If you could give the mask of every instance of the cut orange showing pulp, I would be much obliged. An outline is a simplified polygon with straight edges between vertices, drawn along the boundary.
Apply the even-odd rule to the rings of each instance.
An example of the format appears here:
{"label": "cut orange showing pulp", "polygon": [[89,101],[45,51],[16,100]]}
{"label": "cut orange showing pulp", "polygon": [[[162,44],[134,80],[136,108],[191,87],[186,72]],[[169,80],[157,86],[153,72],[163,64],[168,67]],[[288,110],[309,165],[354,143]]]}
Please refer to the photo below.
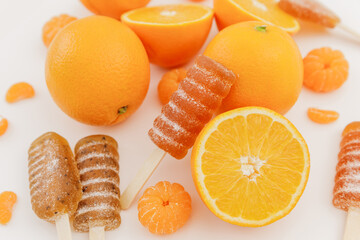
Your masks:
{"label": "cut orange showing pulp", "polygon": [[284,30],[290,33],[296,33],[300,29],[300,25],[295,18],[284,11],[278,6],[278,1],[274,0],[214,0],[214,7],[216,22],[219,29],[220,30],[230,25],[245,21],[254,21],[254,20],[263,22],[267,24],[275,25]]}
{"label": "cut orange showing pulp", "polygon": [[276,221],[285,216],[295,207],[306,186],[310,167],[310,158],[306,142],[293,124],[281,115],[271,110],[258,107],[248,107],[233,110],[217,116],[205,127],[197,139],[192,152],[192,171],[195,184],[202,200],[213,213],[224,221],[243,226],[256,227],[264,226]]}

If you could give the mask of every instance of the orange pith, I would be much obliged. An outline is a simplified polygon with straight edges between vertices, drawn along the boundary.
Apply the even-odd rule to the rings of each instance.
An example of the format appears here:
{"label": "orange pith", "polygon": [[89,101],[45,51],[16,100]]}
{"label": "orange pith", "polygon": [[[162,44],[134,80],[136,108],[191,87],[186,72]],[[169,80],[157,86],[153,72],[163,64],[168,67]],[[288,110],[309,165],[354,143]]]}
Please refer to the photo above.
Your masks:
{"label": "orange pith", "polygon": [[155,64],[165,67],[173,67],[184,64],[191,60],[197,53],[204,43],[209,33],[212,24],[213,14],[212,9],[201,5],[193,4],[178,4],[174,5],[167,5],[137,9],[126,13],[122,15],[122,22],[131,28],[139,37],[142,41],[147,51],[150,61]]}
{"label": "orange pith", "polygon": [[313,121],[317,123],[324,124],[331,123],[335,121],[339,118],[339,113],[335,111],[327,110],[323,110],[315,108],[309,108],[307,112],[308,117]]}
{"label": "orange pith", "polygon": [[18,82],[20,83],[13,84],[9,89],[6,94],[6,101],[9,103],[14,103],[24,99],[31,98],[35,95],[35,92],[32,86],[29,84],[25,82]]}
{"label": "orange pith", "polygon": [[187,221],[191,212],[191,199],[189,195],[180,184],[174,183],[172,184],[166,181],[157,183],[155,186],[146,189],[138,204],[139,215],[138,213],[139,220],[143,226],[147,227],[151,233],[158,234],[160,235],[173,233],[183,226]]}
{"label": "orange pith", "polygon": [[210,210],[217,216],[227,222],[243,226],[257,227],[267,225],[287,215],[295,206],[303,192],[308,179],[310,163],[308,150],[305,141],[293,125],[282,116],[270,110],[257,107],[248,107],[227,112],[218,116],[205,127],[197,139],[192,154],[192,171],[194,181],[201,198]]}
{"label": "orange pith", "polygon": [[286,31],[290,33],[294,33],[298,31],[300,27],[296,19],[279,8],[276,0],[214,0],[214,5],[215,17],[219,30],[220,30],[233,24],[246,21],[259,21],[263,22],[267,24],[275,25]]}
{"label": "orange pith", "polygon": [[349,65],[347,61],[341,51],[337,50],[333,50],[328,47],[322,47],[324,48],[315,49],[309,52],[307,56],[304,59],[304,86],[316,92],[329,92],[340,88],[347,79],[349,69]]}

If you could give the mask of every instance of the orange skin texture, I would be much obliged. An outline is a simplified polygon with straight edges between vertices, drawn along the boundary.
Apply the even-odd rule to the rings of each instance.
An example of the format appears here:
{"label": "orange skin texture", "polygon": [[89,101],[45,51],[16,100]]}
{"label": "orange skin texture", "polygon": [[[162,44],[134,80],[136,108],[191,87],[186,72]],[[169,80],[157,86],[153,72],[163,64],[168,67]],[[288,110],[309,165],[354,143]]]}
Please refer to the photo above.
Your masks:
{"label": "orange skin texture", "polygon": [[275,26],[266,25],[266,31],[262,32],[255,29],[255,27],[264,25],[263,23],[251,21],[233,25],[220,32],[210,43],[206,49],[204,55],[212,58],[231,70],[238,76],[238,80],[234,84],[229,94],[224,100],[220,108],[220,112],[228,111],[236,108],[250,106],[257,106],[269,108],[281,114],[285,114],[296,102],[300,93],[303,82],[303,63],[301,55],[296,44],[289,34]]}
{"label": "orange skin texture", "polygon": [[146,189],[143,195],[138,202],[138,217],[140,222],[144,227],[148,228],[151,233],[161,235],[174,233],[187,222],[191,213],[191,197],[180,184],[174,183],[172,184],[166,181],[158,182],[155,186]]}
{"label": "orange skin texture", "polygon": [[164,74],[158,85],[158,96],[160,101],[163,105],[167,104],[170,100],[171,96],[178,88],[179,83],[185,78],[187,70],[183,68],[179,68],[168,71]]}
{"label": "orange skin texture", "polygon": [[9,103],[14,103],[24,99],[30,98],[34,97],[35,93],[35,92],[32,86],[29,84],[25,82],[18,82],[20,83],[13,84],[8,90],[6,94],[6,101]]}
{"label": "orange skin texture", "polygon": [[15,193],[9,191],[5,191],[0,194],[0,224],[6,225],[4,224],[6,224],[11,220],[13,207],[17,200],[17,197]]}
{"label": "orange skin texture", "polygon": [[117,19],[121,19],[120,18],[123,13],[133,9],[143,7],[147,5],[150,1],[151,0],[130,0],[132,1],[126,0],[105,0],[107,1],[101,0],[80,0],[87,9],[94,13],[98,15],[102,15],[110,17]]}
{"label": "orange skin texture", "polygon": [[[48,51],[45,70],[47,86],[56,104],[69,116],[83,123],[93,125],[112,125],[123,121],[136,111],[143,101],[148,90],[150,77],[150,68],[145,49],[136,35],[127,27],[118,21],[108,17],[100,16],[92,16],[75,21],[69,25],[56,36]],[[124,113],[123,108],[126,108]]]}
{"label": "orange skin texture", "polygon": [[304,59],[304,86],[313,91],[318,92],[330,92],[335,90],[341,87],[347,79],[349,70],[349,65],[347,61],[341,51],[337,50],[333,50],[328,47],[322,47],[324,48],[315,49],[308,53],[308,54]]}
{"label": "orange skin texture", "polygon": [[45,46],[48,47],[51,43],[53,39],[60,30],[62,29],[71,22],[72,22],[78,19],[75,17],[70,16],[66,14],[61,14],[63,15],[56,16],[52,18],[43,26],[42,33],[42,39]]}
{"label": "orange skin texture", "polygon": [[189,23],[173,24],[169,25],[143,24],[139,22],[129,21],[123,17],[128,14],[122,15],[122,22],[131,28],[139,37],[142,41],[146,49],[148,55],[151,62],[162,67],[171,68],[183,65],[191,60],[198,52],[206,41],[212,25],[213,13],[211,9],[211,13],[204,19]]}
{"label": "orange skin texture", "polygon": [[8,127],[8,123],[7,119],[0,116],[0,136],[2,136],[6,132]]}
{"label": "orange skin texture", "polygon": [[339,118],[339,113],[335,111],[328,110],[324,110],[313,108],[309,108],[307,112],[308,117],[314,122],[321,124],[326,124],[331,123],[335,121]]}

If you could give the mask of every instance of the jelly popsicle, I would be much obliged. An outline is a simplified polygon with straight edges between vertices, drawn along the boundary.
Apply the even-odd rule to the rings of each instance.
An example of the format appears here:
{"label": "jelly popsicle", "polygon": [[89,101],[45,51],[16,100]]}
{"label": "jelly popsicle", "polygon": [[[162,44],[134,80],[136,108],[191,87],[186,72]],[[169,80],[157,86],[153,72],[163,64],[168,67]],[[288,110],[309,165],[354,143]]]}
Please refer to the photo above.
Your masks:
{"label": "jelly popsicle", "polygon": [[70,147],[67,141],[59,135],[53,132],[49,132],[39,137],[32,143],[28,152],[29,156],[28,166],[29,172],[29,177],[31,200],[32,207],[35,213],[38,217],[51,223],[56,223],[60,239],[71,239],[69,220],[69,216],[71,219],[75,212],[82,195],[79,173]]}
{"label": "jelly popsicle", "polygon": [[232,85],[236,78],[235,74],[220,64],[208,57],[204,56],[199,56],[195,63],[188,71],[185,78],[180,82],[178,90],[174,92],[169,103],[163,106],[161,113],[155,120],[153,126],[149,131],[149,135],[152,141],[159,147],[177,159],[183,158],[187,153],[188,149],[192,147],[196,138],[204,126],[212,117],[220,105],[222,101],[228,94]]}
{"label": "jelly popsicle", "polygon": [[120,199],[122,209],[128,209],[136,196],[164,157],[168,153],[172,156],[178,159],[182,159],[187,153],[188,149],[192,147],[196,138],[205,125],[211,118],[221,104],[222,100],[228,95],[232,85],[237,78],[234,73],[219,63],[206,56],[201,56],[196,59],[195,63],[188,71],[185,78],[179,84],[178,90],[173,93],[169,102],[163,106],[161,113],[155,120],[152,127],[149,131],[150,139],[154,142],[157,147],[143,165],[133,180],[124,191]]}
{"label": "jelly popsicle", "polygon": [[83,195],[75,215],[73,225],[75,230],[81,232],[90,232],[90,236],[93,234],[103,235],[105,231],[113,230],[119,227],[121,221],[120,214],[119,163],[119,155],[117,150],[118,146],[116,141],[112,137],[101,135],[94,135],[83,138],[76,144],[75,151],[75,157],[80,174],[80,178],[83,191]]}
{"label": "jelly popsicle", "polygon": [[279,0],[279,7],[286,12],[298,18],[316,23],[329,28],[333,28],[340,22],[340,18],[332,11],[322,4],[315,0]]}
{"label": "jelly popsicle", "polygon": [[345,231],[344,240],[359,239],[360,233],[360,160],[360,122],[353,122],[347,125],[342,134],[342,140],[340,144],[340,151],[338,155],[338,163],[336,169],[333,203],[335,207],[348,212],[348,216]]}

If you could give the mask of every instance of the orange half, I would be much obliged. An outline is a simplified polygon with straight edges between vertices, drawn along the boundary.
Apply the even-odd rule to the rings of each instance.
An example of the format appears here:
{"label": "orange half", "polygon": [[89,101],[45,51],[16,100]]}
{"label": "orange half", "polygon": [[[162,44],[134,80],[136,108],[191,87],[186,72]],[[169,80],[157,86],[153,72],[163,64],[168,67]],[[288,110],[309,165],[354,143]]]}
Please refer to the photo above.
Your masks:
{"label": "orange half", "polygon": [[292,16],[281,9],[278,5],[278,1],[274,0],[214,0],[214,8],[216,20],[219,30],[221,30],[226,27],[240,22],[247,21],[252,21],[254,20],[277,26],[282,29],[290,33],[296,33],[300,28],[298,21]]}
{"label": "orange half", "polygon": [[310,166],[310,159],[307,144],[295,127],[283,116],[271,110],[258,107],[248,107],[229,111],[214,118],[203,130],[197,139],[192,152],[192,171],[194,181],[201,198],[210,210],[221,219],[230,223],[243,226],[256,227],[267,225],[287,215],[296,205],[305,188],[308,178]]}
{"label": "orange half", "polygon": [[213,18],[213,10],[207,7],[197,4],[175,4],[171,5],[166,5],[142,8],[131,11],[123,14],[121,18],[122,22],[131,28],[139,37],[142,41],[148,54],[150,61],[155,64],[165,67],[173,67],[185,64],[191,60],[196,55],[203,45],[210,31]]}

